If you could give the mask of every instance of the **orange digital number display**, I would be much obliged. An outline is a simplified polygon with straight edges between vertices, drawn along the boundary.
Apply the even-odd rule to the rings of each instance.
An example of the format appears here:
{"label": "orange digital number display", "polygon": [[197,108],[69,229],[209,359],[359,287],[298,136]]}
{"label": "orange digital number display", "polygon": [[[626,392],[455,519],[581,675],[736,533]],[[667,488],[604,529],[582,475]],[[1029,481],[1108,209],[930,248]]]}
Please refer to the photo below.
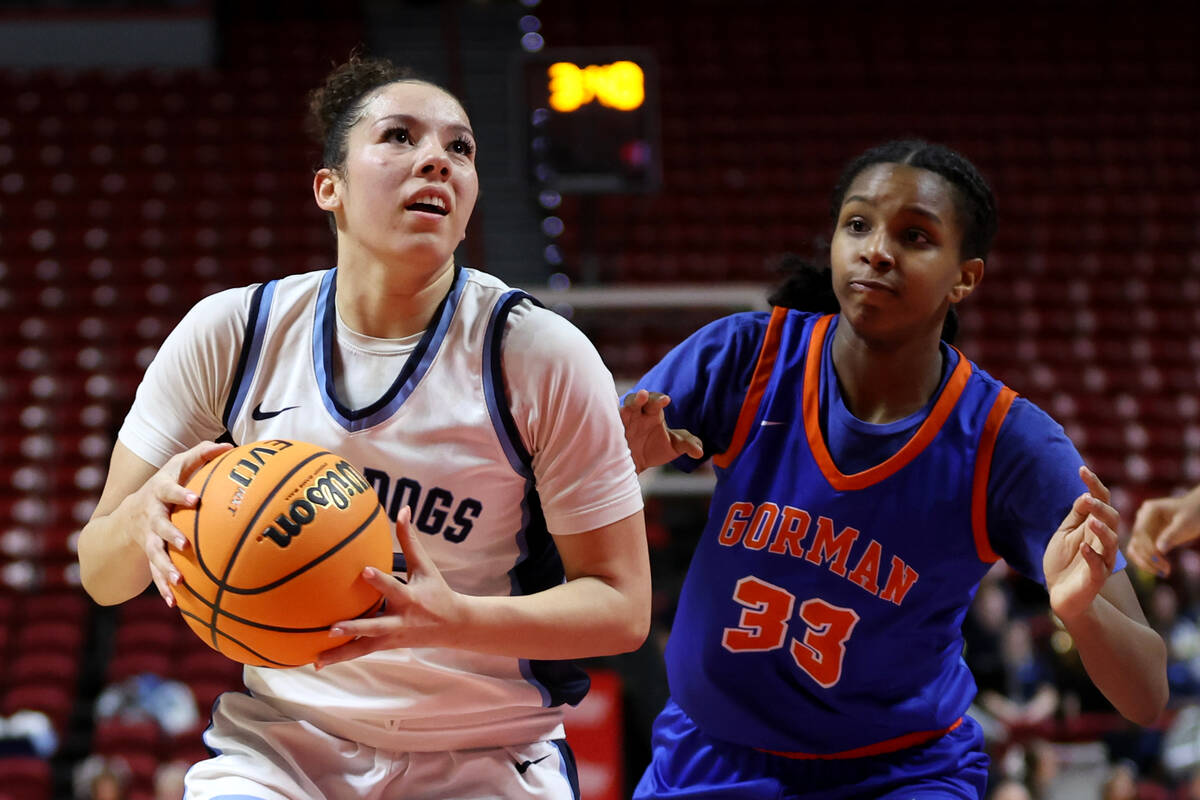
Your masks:
{"label": "orange digital number display", "polygon": [[645,81],[643,69],[633,61],[623,60],[604,65],[588,65],[583,67],[567,62],[557,62],[550,65],[547,71],[549,82],[549,106],[556,111],[566,113],[575,111],[582,106],[595,101],[602,105],[623,111],[631,111],[640,107],[645,99]]}

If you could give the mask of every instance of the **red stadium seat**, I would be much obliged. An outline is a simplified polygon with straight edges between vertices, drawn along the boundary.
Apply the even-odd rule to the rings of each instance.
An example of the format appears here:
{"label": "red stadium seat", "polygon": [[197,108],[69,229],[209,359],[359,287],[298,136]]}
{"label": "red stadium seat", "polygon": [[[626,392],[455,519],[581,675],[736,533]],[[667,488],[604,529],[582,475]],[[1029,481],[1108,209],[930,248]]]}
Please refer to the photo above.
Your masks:
{"label": "red stadium seat", "polygon": [[17,634],[14,644],[19,652],[53,652],[78,653],[83,641],[85,620],[76,619],[69,621],[61,621],[43,620],[23,626]]}
{"label": "red stadium seat", "polygon": [[50,763],[43,759],[31,756],[0,757],[0,800],[52,800],[53,778]]}
{"label": "red stadium seat", "polygon": [[109,662],[107,670],[107,679],[108,683],[114,683],[142,673],[150,673],[161,676],[170,675],[172,668],[172,656],[169,652],[139,649],[122,652],[115,655]]}
{"label": "red stadium seat", "polygon": [[45,712],[61,736],[66,730],[66,725],[72,709],[75,697],[74,686],[66,687],[50,684],[36,683],[13,686],[7,689],[0,700],[0,713],[9,716],[20,710],[33,710]]}
{"label": "red stadium seat", "polygon": [[144,651],[165,652],[173,651],[175,641],[183,635],[192,635],[189,629],[185,629],[185,625],[182,620],[146,619],[144,620],[125,620],[118,628],[115,635],[115,651],[119,653]]}
{"label": "red stadium seat", "polygon": [[27,652],[15,655],[8,667],[7,685],[11,686],[41,684],[51,684],[59,686],[74,687],[79,673],[79,660],[76,656],[53,652],[32,653]]}
{"label": "red stadium seat", "polygon": [[128,721],[120,719],[104,719],[97,722],[93,735],[92,750],[104,754],[126,754],[132,752],[140,752],[157,756],[165,739],[163,732],[157,723],[151,720]]}

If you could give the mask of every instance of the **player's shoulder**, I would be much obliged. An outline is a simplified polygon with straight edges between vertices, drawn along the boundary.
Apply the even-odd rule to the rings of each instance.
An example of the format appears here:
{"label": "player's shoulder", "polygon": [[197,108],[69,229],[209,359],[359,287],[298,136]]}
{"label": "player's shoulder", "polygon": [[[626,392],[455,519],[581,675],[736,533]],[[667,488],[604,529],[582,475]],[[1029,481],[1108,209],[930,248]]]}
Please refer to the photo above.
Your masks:
{"label": "player's shoulder", "polygon": [[[1038,441],[1044,440],[1048,436],[1058,436],[1063,434],[1062,426],[1048,413],[1034,402],[1021,394],[1018,389],[1009,386],[975,362],[967,359],[972,366],[972,378],[997,392],[1007,387],[1016,393],[1002,425],[999,435],[1004,438]],[[967,358],[958,352],[957,358]]]}
{"label": "player's shoulder", "polygon": [[710,346],[722,346],[732,343],[750,341],[760,341],[763,337],[770,321],[771,313],[767,311],[743,311],[722,316],[703,325],[687,338],[693,345]]}
{"label": "player's shoulder", "polygon": [[505,350],[521,349],[528,357],[567,358],[579,353],[595,351],[595,346],[585,333],[560,313],[530,299],[524,299],[512,307],[507,319],[505,333]]}
{"label": "player's shoulder", "polygon": [[199,300],[193,307],[191,313],[212,318],[222,319],[229,316],[243,317],[247,315],[257,296],[261,298],[263,289],[268,286],[272,286],[274,292],[284,289],[304,291],[307,287],[316,288],[329,270],[324,269],[310,272],[291,274],[272,281],[251,283],[219,290],[212,293]]}
{"label": "player's shoulder", "polygon": [[227,288],[209,294],[197,301],[191,308],[180,323],[180,328],[199,331],[206,330],[219,330],[231,325],[239,326],[244,324],[249,315],[255,291],[260,284]]}
{"label": "player's shoulder", "polygon": [[501,296],[518,289],[508,284],[499,277],[481,270],[469,267],[460,267],[462,284],[466,288],[487,296]]}
{"label": "player's shoulder", "polygon": [[595,354],[595,347],[585,334],[563,315],[542,305],[533,294],[509,285],[494,275],[475,269],[463,267],[463,289],[473,292],[476,298],[473,302],[481,307],[495,309],[498,302],[515,291],[523,295],[508,311],[504,321],[503,350],[506,363],[512,363],[515,359],[525,364],[542,361],[554,362],[558,360]]}
{"label": "player's shoulder", "polygon": [[1021,446],[1035,447],[1043,444],[1048,440],[1067,439],[1063,426],[1047,412],[1028,398],[1018,395],[1013,401],[998,435]]}

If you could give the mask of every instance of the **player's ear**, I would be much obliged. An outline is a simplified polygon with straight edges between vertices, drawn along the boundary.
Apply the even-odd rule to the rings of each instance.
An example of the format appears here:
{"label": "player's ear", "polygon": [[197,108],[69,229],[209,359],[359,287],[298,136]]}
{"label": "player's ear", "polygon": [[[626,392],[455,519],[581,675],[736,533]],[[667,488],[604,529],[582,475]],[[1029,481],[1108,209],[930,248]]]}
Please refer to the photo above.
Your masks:
{"label": "player's ear", "polygon": [[313,191],[318,207],[325,211],[331,212],[341,207],[341,201],[342,181],[336,170],[329,168],[322,168],[314,174]]}
{"label": "player's ear", "polygon": [[948,298],[951,303],[958,303],[967,297],[979,284],[982,280],[985,269],[985,262],[981,257],[964,260],[960,265],[958,279],[951,289]]}

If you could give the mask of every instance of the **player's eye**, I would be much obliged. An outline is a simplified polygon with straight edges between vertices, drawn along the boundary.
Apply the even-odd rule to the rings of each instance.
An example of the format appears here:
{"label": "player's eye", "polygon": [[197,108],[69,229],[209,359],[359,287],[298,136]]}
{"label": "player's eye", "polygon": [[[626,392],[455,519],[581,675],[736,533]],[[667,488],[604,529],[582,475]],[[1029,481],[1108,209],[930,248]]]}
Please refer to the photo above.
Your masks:
{"label": "player's eye", "polygon": [[923,230],[916,228],[911,228],[906,231],[905,236],[905,240],[910,244],[924,245],[932,243],[931,237]]}
{"label": "player's eye", "polygon": [[474,144],[468,139],[464,137],[459,137],[452,141],[449,148],[453,153],[470,157],[474,152]]}
{"label": "player's eye", "polygon": [[401,143],[411,143],[411,138],[408,129],[403,127],[393,127],[387,129],[384,134],[384,141],[395,141]]}

